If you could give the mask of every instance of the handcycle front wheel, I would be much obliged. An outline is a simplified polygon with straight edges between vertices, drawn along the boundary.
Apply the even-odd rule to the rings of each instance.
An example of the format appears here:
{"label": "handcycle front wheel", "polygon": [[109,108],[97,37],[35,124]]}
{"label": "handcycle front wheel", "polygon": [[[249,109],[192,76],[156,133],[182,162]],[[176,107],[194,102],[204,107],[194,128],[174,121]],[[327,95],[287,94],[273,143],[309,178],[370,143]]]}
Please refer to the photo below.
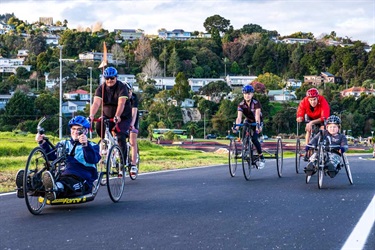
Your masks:
{"label": "handcycle front wheel", "polygon": [[349,162],[345,153],[343,153],[342,156],[343,163],[345,168],[348,179],[350,184],[353,185],[353,180],[349,164]]}
{"label": "handcycle front wheel", "polygon": [[126,170],[123,156],[122,151],[118,145],[113,145],[110,149],[107,156],[106,169],[106,181],[108,192],[110,197],[113,202],[118,202],[121,198],[124,191],[125,185],[125,172]]}
{"label": "handcycle front wheel", "polygon": [[278,138],[277,143],[276,154],[276,158],[277,172],[279,177],[282,177],[283,163],[283,151],[282,142],[281,138]]}
{"label": "handcycle front wheel", "polygon": [[295,163],[296,173],[298,174],[300,172],[300,168],[301,154],[301,147],[300,140],[301,139],[297,138],[295,152]]}
{"label": "handcycle front wheel", "polygon": [[26,203],[28,209],[32,214],[36,215],[40,214],[45,206],[47,199],[44,197],[40,197],[45,193],[42,181],[42,176],[43,172],[49,164],[48,159],[44,150],[40,147],[35,147],[31,152],[28,157],[25,169],[23,180],[23,192]]}
{"label": "handcycle front wheel", "polygon": [[318,188],[321,189],[323,185],[323,178],[325,173],[324,170],[325,163],[324,160],[324,155],[323,146],[321,145],[319,145],[318,150],[318,170],[317,168],[318,174]]}
{"label": "handcycle front wheel", "polygon": [[248,135],[243,141],[242,148],[241,153],[242,151],[242,164],[244,176],[246,180],[250,180],[251,173],[252,167],[252,162],[253,160],[251,148],[252,144],[250,144],[250,138]]}
{"label": "handcycle front wheel", "polygon": [[230,142],[228,155],[229,167],[229,172],[232,178],[233,177],[234,177],[236,173],[237,165],[237,146],[235,140],[231,139]]}

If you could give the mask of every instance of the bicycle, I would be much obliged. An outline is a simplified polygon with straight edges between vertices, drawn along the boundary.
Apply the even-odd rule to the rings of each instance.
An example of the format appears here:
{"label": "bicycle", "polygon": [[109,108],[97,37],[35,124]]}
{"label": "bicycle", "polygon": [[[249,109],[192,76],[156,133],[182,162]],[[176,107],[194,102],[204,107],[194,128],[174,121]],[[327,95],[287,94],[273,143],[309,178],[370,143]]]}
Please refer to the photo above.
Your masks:
{"label": "bicycle", "polygon": [[[334,151],[340,154],[341,158],[341,161],[337,169],[345,168],[348,179],[350,184],[353,185],[353,180],[350,168],[349,162],[345,153],[339,153],[340,145],[327,145],[327,139],[325,135],[326,129],[324,125],[324,130],[319,130],[319,138],[317,148],[313,149],[317,156],[317,158],[314,163],[314,169],[317,173],[318,179],[318,188],[321,189],[323,185],[323,176],[327,175],[328,169],[325,167],[328,160],[328,152]],[[306,174],[306,178],[305,181],[307,185],[311,179],[311,175]]]}
{"label": "bicycle", "polygon": [[[104,127],[105,132],[103,140],[100,140],[99,144],[101,148],[100,152],[104,155],[107,151],[108,153],[108,148],[110,148],[115,145],[119,148],[117,136],[115,131],[111,132],[109,129],[109,123],[111,122],[115,122],[114,118],[98,118],[93,120],[93,122],[99,122],[103,121],[105,128]],[[132,161],[131,153],[132,147],[129,140],[130,140],[129,135],[127,135],[126,143],[127,151],[127,155],[124,157],[122,152],[122,157],[123,155],[124,162],[126,169],[126,171],[120,173],[120,174],[125,176],[127,171],[129,175],[130,179],[135,180],[139,174],[133,175],[130,174],[131,166],[131,159]],[[137,151],[137,161],[136,165],[139,171],[140,156],[139,155],[139,148]],[[113,128],[119,132],[117,125]]]}
{"label": "bicycle", "polygon": [[[246,180],[250,180],[252,169],[253,168],[259,169],[258,164],[260,160],[259,154],[254,153],[256,151],[255,147],[251,139],[253,135],[254,131],[251,127],[258,125],[255,123],[249,123],[247,124],[234,124],[234,127],[244,127],[242,134],[241,145],[241,154],[242,155],[238,156],[238,152],[236,144],[234,142],[233,151],[230,145],[229,155],[229,159],[233,158],[235,159],[242,158],[242,163],[243,173]],[[272,159],[276,159],[276,165],[278,176],[282,178],[283,160],[283,153],[282,142],[281,138],[277,138],[276,149],[274,153],[270,151],[263,149],[263,154],[267,153],[269,156],[265,155],[264,158]],[[230,173],[233,178],[232,172],[232,168],[230,166]]]}
{"label": "bicycle", "polygon": [[[118,176],[123,167],[123,162],[122,153],[119,147],[116,144],[111,147],[108,155],[102,155],[103,159],[101,160],[100,167],[98,170],[98,178],[94,183],[93,189],[90,193],[77,196],[78,197],[66,197],[58,198],[52,201],[48,200],[45,195],[46,193],[42,181],[42,176],[45,171],[50,171],[53,176],[58,179],[63,172],[65,168],[67,156],[74,154],[77,141],[75,142],[70,153],[65,140],[65,143],[59,143],[57,148],[52,144],[46,135],[44,138],[46,144],[51,145],[52,151],[47,154],[40,146],[34,148],[29,155],[26,163],[23,181],[23,192],[28,210],[34,215],[40,214],[46,205],[60,205],[84,203],[86,202],[93,201],[97,194],[102,182],[104,175],[106,176],[106,183],[109,196],[113,202],[117,202],[121,199],[124,189],[125,180],[124,177]],[[40,125],[47,119],[44,117],[38,122],[37,130],[39,134],[44,134],[44,130]],[[51,154],[56,152],[57,156],[56,160],[50,161],[48,159],[48,154]]]}

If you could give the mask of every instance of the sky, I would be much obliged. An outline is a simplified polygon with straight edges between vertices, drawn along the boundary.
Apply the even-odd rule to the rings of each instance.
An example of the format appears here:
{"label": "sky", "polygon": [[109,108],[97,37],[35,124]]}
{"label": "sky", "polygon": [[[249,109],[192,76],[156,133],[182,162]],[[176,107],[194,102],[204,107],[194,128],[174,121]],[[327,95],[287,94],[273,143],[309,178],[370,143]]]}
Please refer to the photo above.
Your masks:
{"label": "sky", "polygon": [[147,34],[156,34],[159,29],[164,28],[169,31],[180,29],[191,32],[196,31],[206,32],[203,24],[207,17],[218,15],[228,20],[235,29],[239,29],[248,24],[256,24],[267,30],[276,31],[283,37],[298,32],[311,32],[317,38],[323,34],[330,34],[333,30],[337,36],[365,42],[370,45],[375,44],[375,0],[369,0],[147,0],[119,0],[115,1],[99,0],[0,0],[0,14],[14,13],[17,18],[30,23],[38,21],[40,17],[53,17],[53,22],[67,20],[69,29],[75,29],[79,27],[93,27],[97,22],[101,22],[104,29],[111,31],[115,29],[142,29]]}

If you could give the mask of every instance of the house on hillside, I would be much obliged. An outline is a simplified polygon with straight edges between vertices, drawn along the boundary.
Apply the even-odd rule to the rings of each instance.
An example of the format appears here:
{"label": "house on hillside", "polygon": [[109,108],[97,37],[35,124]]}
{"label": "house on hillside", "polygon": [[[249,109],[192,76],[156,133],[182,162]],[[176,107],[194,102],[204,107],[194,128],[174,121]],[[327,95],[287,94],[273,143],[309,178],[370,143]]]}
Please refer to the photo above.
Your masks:
{"label": "house on hillside", "polygon": [[72,91],[68,93],[64,93],[64,98],[67,100],[71,100],[90,101],[90,94],[86,91],[81,89],[77,89],[79,90]]}
{"label": "house on hillside", "polygon": [[340,84],[342,83],[342,79],[341,77],[337,77],[332,74],[328,72],[321,72],[321,74],[319,75],[310,75],[304,76],[304,83],[307,83],[312,85],[318,87],[325,84],[326,83],[331,83]]}
{"label": "house on hillside", "polygon": [[363,87],[354,87],[346,89],[340,92],[341,96],[345,97],[354,96],[356,100],[357,99],[358,99],[362,93],[364,93],[368,95],[373,94],[371,95],[375,95],[375,91],[372,85],[371,89],[367,89]]}

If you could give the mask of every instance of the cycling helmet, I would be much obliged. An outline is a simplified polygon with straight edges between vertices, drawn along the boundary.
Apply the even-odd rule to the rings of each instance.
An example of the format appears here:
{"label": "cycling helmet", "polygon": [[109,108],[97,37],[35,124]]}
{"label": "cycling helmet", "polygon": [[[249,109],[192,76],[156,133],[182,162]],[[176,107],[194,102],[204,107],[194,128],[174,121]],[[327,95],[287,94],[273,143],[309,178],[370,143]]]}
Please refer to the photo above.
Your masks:
{"label": "cycling helmet", "polygon": [[254,89],[251,85],[247,85],[243,87],[242,92],[243,93],[254,93]]}
{"label": "cycling helmet", "polygon": [[339,125],[341,124],[341,120],[338,116],[334,115],[330,115],[332,116],[329,116],[327,120],[327,124],[335,124]]}
{"label": "cycling helmet", "polygon": [[308,90],[307,89],[306,96],[310,98],[318,97],[319,96],[319,92],[316,88],[312,88]]}
{"label": "cycling helmet", "polygon": [[84,128],[88,128],[86,129],[90,128],[90,124],[88,120],[85,117],[81,116],[75,116],[77,117],[73,117],[69,122],[69,126],[70,128],[74,125],[78,125],[83,127]]}
{"label": "cycling helmet", "polygon": [[109,67],[107,68],[106,68],[104,72],[104,76],[105,78],[110,77],[117,77],[117,73],[118,73],[116,69],[113,67]]}

